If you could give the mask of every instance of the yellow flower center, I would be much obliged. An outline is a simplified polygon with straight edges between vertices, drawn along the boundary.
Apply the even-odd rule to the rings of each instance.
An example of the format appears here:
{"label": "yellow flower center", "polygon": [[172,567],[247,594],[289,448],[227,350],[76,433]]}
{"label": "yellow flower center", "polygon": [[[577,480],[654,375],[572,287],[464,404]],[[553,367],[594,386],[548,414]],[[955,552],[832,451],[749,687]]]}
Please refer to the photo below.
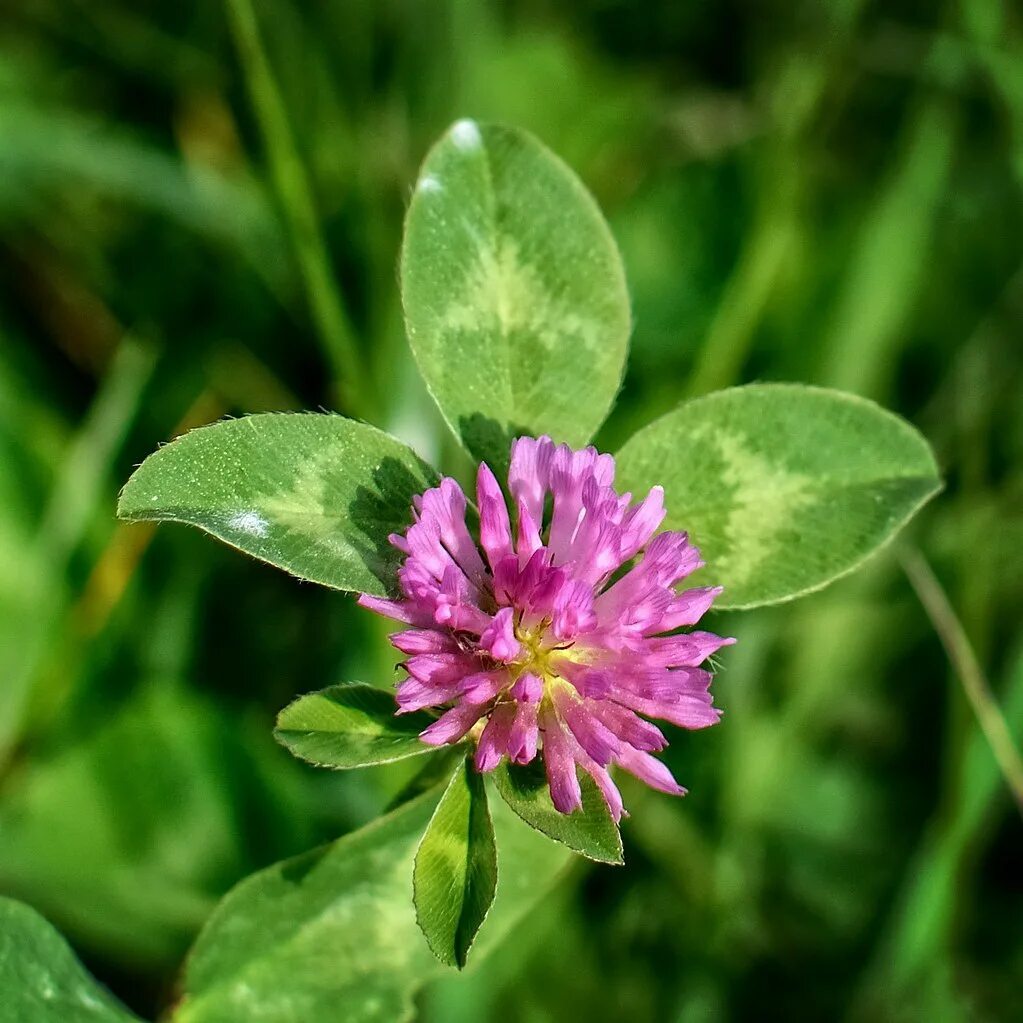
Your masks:
{"label": "yellow flower center", "polygon": [[558,675],[550,663],[552,649],[544,644],[544,637],[549,624],[543,620],[539,625],[531,629],[523,629],[520,625],[515,625],[515,635],[523,648],[523,656],[511,665],[513,677],[518,678],[521,674],[528,673],[534,674],[546,683],[548,677]]}
{"label": "yellow flower center", "polygon": [[518,660],[509,665],[512,683],[525,673],[533,674],[540,679],[543,686],[543,700],[547,701],[553,688],[572,685],[559,672],[555,664],[556,660],[569,659],[576,661],[582,660],[573,644],[568,643],[561,645],[552,644],[547,634],[550,624],[549,620],[545,619],[532,628],[523,628],[519,623],[514,626],[515,635],[523,648],[523,654]]}

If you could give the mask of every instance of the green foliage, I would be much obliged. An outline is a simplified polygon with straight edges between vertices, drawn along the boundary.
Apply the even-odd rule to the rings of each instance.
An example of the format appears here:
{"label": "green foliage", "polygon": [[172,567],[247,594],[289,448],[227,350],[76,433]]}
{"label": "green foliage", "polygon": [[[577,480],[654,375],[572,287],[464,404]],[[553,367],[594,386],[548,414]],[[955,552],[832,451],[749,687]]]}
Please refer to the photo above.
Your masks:
{"label": "green foliage", "polygon": [[[413,862],[420,837],[436,809],[441,790],[434,789],[349,836],[249,877],[230,893],[211,917],[190,956],[184,978],[184,999],[173,1016],[174,1023],[290,1023],[296,1019],[340,1023],[399,1023],[413,1019],[412,995],[443,968],[431,953],[417,925],[411,898]],[[477,957],[492,948],[547,892],[569,858],[567,852],[527,828],[510,815],[494,814],[498,838],[506,859],[495,903],[477,947]]]}
{"label": "green foliage", "polygon": [[583,807],[569,815],[561,814],[553,805],[542,764],[535,759],[530,765],[520,766],[502,762],[493,773],[495,784],[502,798],[521,819],[550,838],[597,862],[620,864],[624,862],[621,835],[598,788],[588,774],[579,771]]}
{"label": "green foliage", "polygon": [[363,683],[345,683],[299,697],[279,713],[274,736],[296,756],[318,766],[338,768],[352,768],[384,763],[435,751],[435,748],[421,742],[418,736],[434,719],[422,712],[397,716],[394,695]]}
{"label": "green foliage", "polygon": [[[927,964],[943,957],[947,942],[955,932],[956,878],[968,867],[973,837],[989,828],[1000,804],[1006,803],[1005,786],[990,746],[978,723],[971,722],[957,758],[954,797],[932,833],[922,842],[893,915],[882,949],[872,966],[878,988],[888,987],[907,997],[915,988],[935,981],[927,975]],[[1010,657],[1002,694],[1005,716],[1017,744],[1023,742],[1023,650],[1015,650]],[[953,996],[946,990],[940,991],[943,1001]]]}
{"label": "green foliage", "polygon": [[[502,470],[511,437],[547,431],[581,445],[601,423],[620,380],[629,320],[621,264],[606,225],[580,182],[537,142],[519,132],[461,120],[454,125],[426,159],[406,223],[401,277],[410,338],[428,385],[449,423],[470,452]],[[853,568],[896,531],[939,486],[928,444],[906,423],[853,396],[790,385],[761,385],[695,400],[636,434],[619,456],[625,488],[641,493],[654,483],[665,484],[673,524],[690,528],[735,608],[779,601],[819,588]],[[436,475],[397,441],[353,420],[326,416],[257,416],[190,433],[149,458],[124,487],[118,511],[123,518],[187,521],[272,564],[336,588],[394,592],[397,560],[385,537],[407,524],[412,498]],[[484,784],[467,759],[451,778],[417,850],[413,888],[418,923],[439,960],[461,968],[490,907],[497,886],[497,853]],[[362,684],[339,686],[298,699],[280,714],[276,735],[294,754],[316,765],[344,768],[384,763],[427,752],[417,736],[431,718],[398,719],[390,695]],[[496,784],[518,817],[543,834],[598,861],[623,863],[621,838],[597,788],[587,777],[583,809],[565,818],[553,808],[539,764],[529,772],[502,767]],[[287,183],[283,197],[311,223],[307,189],[261,45],[253,10],[241,0],[232,7],[260,113]],[[354,368],[355,354],[346,341],[343,363]]]}
{"label": "green foliage", "polygon": [[416,843],[436,803],[436,791],[334,843],[251,876],[230,893],[210,919],[191,954],[184,979],[185,998],[175,1014],[175,1023],[232,1023],[310,1019],[388,1023],[409,1017],[409,996],[421,975],[428,975],[436,965],[415,925],[410,895],[412,859]]}
{"label": "green foliage", "polygon": [[0,1006],[0,1023],[137,1023],[138,1018],[127,1011],[91,978],[75,957],[67,943],[45,919],[27,906],[0,896],[0,992],[4,993]]}
{"label": "green foliage", "polygon": [[60,927],[70,929],[89,946],[141,969],[179,961],[199,926],[214,907],[223,882],[258,865],[248,848],[249,836],[239,829],[237,805],[251,803],[251,828],[279,833],[268,844],[272,859],[313,840],[308,825],[296,819],[296,809],[275,806],[276,798],[295,798],[294,786],[285,783],[275,762],[270,782],[262,746],[252,740],[255,730],[208,698],[163,679],[145,686],[79,739],[50,756],[37,756],[10,775],[0,801],[0,885],[40,908]]}
{"label": "green foliage", "polygon": [[[13,641],[0,644],[0,672],[5,680],[0,690],[0,763],[4,760],[23,725],[31,684],[53,638],[54,625],[66,610],[67,594],[62,591],[55,568],[68,566],[73,552],[91,527],[98,501],[106,498],[105,485],[111,464],[140,406],[155,363],[155,350],[131,338],[121,343],[101,389],[76,434],[74,442],[62,457],[44,508],[35,515],[29,514],[30,523],[10,546],[18,551],[9,561],[8,582],[13,599],[2,614]],[[7,496],[12,505],[25,501],[24,492]],[[12,490],[22,491],[13,477]]]}
{"label": "green foliage", "polygon": [[624,488],[641,494],[657,483],[663,485],[668,512],[667,527],[689,531],[707,565],[703,581],[726,587],[718,607],[745,608],[787,600],[818,589],[849,572],[894,535],[941,486],[930,446],[908,423],[868,401],[848,394],[797,385],[764,384],[732,389],[686,403],[633,436],[619,452],[619,482]]}
{"label": "green foliage", "polygon": [[435,955],[449,966],[464,967],[470,949],[489,911],[497,886],[497,849],[483,780],[467,757],[454,773],[428,825],[416,852],[414,874],[414,894],[417,921]]}
{"label": "green foliage", "polygon": [[277,283],[281,271],[258,259],[256,252],[281,244],[281,233],[261,188],[251,180],[237,180],[210,166],[184,168],[178,158],[142,139],[115,129],[102,119],[88,118],[59,104],[18,101],[5,103],[0,111],[0,130],[7,141],[2,160],[4,183],[0,188],[0,215],[22,207],[26,194],[53,203],[54,196],[69,185],[148,210],[156,211],[191,231],[228,243],[241,259],[251,260],[255,271]]}
{"label": "green foliage", "polygon": [[509,442],[516,435],[545,433],[578,446],[586,442],[603,422],[620,385],[627,348],[630,314],[624,276],[615,244],[597,206],[573,173],[540,143],[522,131],[463,120],[454,125],[426,157],[407,216],[402,255],[402,295],[410,343],[427,384],[449,425],[472,455],[499,470],[507,464]]}
{"label": "green foliage", "polygon": [[[182,993],[181,952],[220,895],[252,870],[355,828],[442,766],[444,752],[363,771],[314,771],[278,749],[268,734],[276,712],[296,694],[343,677],[389,681],[395,660],[384,626],[323,587],[301,586],[183,530],[116,525],[110,510],[133,465],[176,432],[224,417],[284,409],[330,409],[367,417],[463,482],[469,468],[422,384],[404,335],[395,266],[417,165],[440,130],[457,118],[521,126],[556,150],[600,201],[626,262],[634,326],[623,387],[595,443],[610,452],[686,397],[753,380],[792,380],[855,391],[899,412],[933,444],[950,492],[916,518],[912,534],[940,578],[1019,741],[1023,586],[1023,369],[1020,339],[1023,154],[1023,33],[1005,0],[964,0],[954,5],[766,4],[762,10],[658,0],[566,6],[534,0],[251,4],[263,55],[226,5],[31,1],[5,10],[0,62],[0,890],[39,908],[140,1017],[169,1020]],[[737,637],[714,684],[722,726],[673,739],[665,757],[691,794],[671,801],[624,779],[629,857],[623,870],[592,869],[490,799],[501,859],[498,897],[463,972],[441,967],[416,928],[411,902],[413,849],[430,813],[404,837],[396,949],[370,933],[374,913],[323,875],[320,899],[284,865],[253,875],[215,912],[195,960],[224,962],[237,927],[239,979],[277,1023],[358,1019],[358,992],[401,991],[378,1012],[433,1023],[747,1019],[937,1020],[1014,1023],[1023,1017],[1017,816],[925,618],[887,551],[822,593],[714,623]],[[24,1023],[22,951],[37,947],[4,921],[21,973],[0,976],[0,1021]],[[196,1014],[239,1023],[252,1019],[227,973],[196,1002]],[[394,955],[392,974],[361,973],[365,948]],[[262,936],[280,936],[304,896],[309,916],[268,950]],[[288,942],[322,916],[322,945]],[[33,962],[62,964],[68,950],[54,941]],[[305,982],[322,984],[310,1008],[297,993]],[[357,920],[351,944],[328,924]],[[176,681],[158,697],[151,678]]]}
{"label": "green foliage", "polygon": [[377,429],[339,416],[266,414],[220,423],[187,433],[150,456],[124,486],[117,509],[122,518],[134,520],[171,520],[192,524],[247,553],[303,578],[336,588],[384,594],[393,586],[398,555],[386,542],[389,533],[406,529],[411,519],[411,499],[434,482],[435,474],[405,446]]}

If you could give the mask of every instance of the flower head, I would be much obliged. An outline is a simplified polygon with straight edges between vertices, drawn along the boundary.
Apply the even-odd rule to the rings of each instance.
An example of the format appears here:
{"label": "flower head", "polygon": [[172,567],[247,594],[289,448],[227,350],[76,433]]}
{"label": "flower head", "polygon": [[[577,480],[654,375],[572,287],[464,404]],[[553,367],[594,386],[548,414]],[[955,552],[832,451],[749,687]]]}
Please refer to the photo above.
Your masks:
{"label": "flower head", "polygon": [[613,490],[615,459],[592,448],[575,451],[546,437],[514,440],[507,484],[515,520],[492,470],[483,462],[477,475],[478,544],[466,524],[467,498],[450,477],[414,500],[414,524],[389,540],[406,556],[397,576],[402,597],[394,601],[363,594],[359,603],[411,627],[390,637],[404,655],[408,678],[397,687],[398,714],[433,707],[443,712],[420,736],[433,745],[459,742],[469,734],[476,739],[475,767],[489,772],[505,758],[520,765],[542,754],[554,805],[565,814],[582,805],[577,765],[593,777],[616,821],[623,813],[621,797],[607,769],[614,763],[662,792],[685,794],[664,764],[652,755],[666,746],[664,735],[646,718],[657,718],[685,728],[701,728],[719,721],[709,691],[712,676],[701,664],[730,640],[707,632],[679,630],[696,624],[720,591],[717,587],[677,591],[675,585],[703,564],[684,532],[657,532],[665,514],[662,489],[655,486],[639,504]]}

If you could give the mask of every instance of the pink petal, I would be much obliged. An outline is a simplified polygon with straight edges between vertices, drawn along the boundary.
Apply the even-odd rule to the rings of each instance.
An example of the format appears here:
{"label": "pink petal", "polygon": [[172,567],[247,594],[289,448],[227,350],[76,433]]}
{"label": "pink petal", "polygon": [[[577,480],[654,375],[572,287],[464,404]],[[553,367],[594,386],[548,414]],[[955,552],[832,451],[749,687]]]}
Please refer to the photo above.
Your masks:
{"label": "pink petal", "polygon": [[423,682],[435,685],[441,685],[455,682],[477,670],[477,664],[472,657],[459,651],[454,653],[418,654],[409,658],[404,665],[409,675]]}
{"label": "pink petal", "polygon": [[686,590],[677,596],[665,610],[657,624],[647,632],[666,632],[682,626],[695,625],[712,604],[714,599],[723,591],[723,587],[704,587]]}
{"label": "pink petal", "polygon": [[515,717],[507,742],[509,756],[516,764],[526,764],[532,761],[537,753],[539,735],[538,720],[538,702],[517,702]]}
{"label": "pink petal", "polygon": [[579,745],[589,757],[601,766],[607,766],[619,753],[622,745],[618,738],[592,713],[591,702],[586,703],[568,694],[563,687],[555,692],[555,702],[561,716],[568,726]]}
{"label": "pink petal", "polygon": [[709,693],[700,695],[688,694],[669,701],[660,701],[643,698],[619,689],[613,697],[616,702],[646,716],[664,721],[689,730],[697,730],[717,724],[721,716],[721,711],[712,706],[712,699]]}
{"label": "pink petal", "polygon": [[480,672],[468,675],[461,679],[457,685],[458,693],[470,702],[475,703],[490,702],[507,685],[509,678],[507,670],[503,668],[492,671]]}
{"label": "pink petal", "polygon": [[619,822],[624,812],[621,796],[617,787],[612,780],[606,768],[595,762],[577,742],[573,736],[567,735],[567,740],[572,751],[572,755],[578,764],[589,773],[597,785],[614,820]]}
{"label": "pink petal", "polygon": [[454,630],[480,633],[489,625],[490,619],[476,604],[476,597],[468,588],[468,583],[465,577],[457,567],[452,565],[446,570],[435,599],[434,618],[437,624],[446,626]]}
{"label": "pink petal", "polygon": [[421,514],[423,527],[430,525],[436,532],[442,545],[469,579],[477,585],[481,583],[486,571],[478,550],[468,531],[465,521],[467,501],[456,480],[446,477],[441,480],[439,487],[424,492]]}
{"label": "pink petal", "polygon": [[647,547],[639,563],[597,598],[596,604],[600,618],[616,618],[627,612],[629,606],[638,602],[654,591],[672,585],[700,567],[699,551],[690,544],[685,533],[667,531],[656,535]]}
{"label": "pink petal", "polygon": [[510,703],[504,703],[495,707],[481,735],[474,758],[474,765],[479,772],[487,772],[493,770],[505,755],[509,753],[509,738],[516,715],[516,707]]}
{"label": "pink petal", "polygon": [[552,801],[560,813],[568,814],[581,807],[581,791],[576,771],[575,760],[572,755],[572,747],[563,730],[563,726],[552,709],[548,708],[544,713],[541,722],[543,733],[543,755]]}
{"label": "pink petal", "polygon": [[510,607],[502,607],[495,615],[492,621],[480,635],[480,646],[487,651],[497,660],[507,662],[516,661],[522,654],[522,647],[515,634],[514,627],[514,610]]}
{"label": "pink petal", "polygon": [[640,504],[630,509],[622,524],[622,534],[620,552],[620,563],[630,560],[650,539],[664,520],[666,513],[663,501],[663,487],[655,486]]}
{"label": "pink petal", "polygon": [[674,795],[686,795],[686,790],[678,785],[667,766],[649,754],[626,746],[617,759],[617,763],[624,769],[655,789]]}
{"label": "pink petal", "polygon": [[[593,447],[574,452],[566,445],[558,445],[553,454],[550,471],[550,489],[553,495],[553,508],[549,534],[549,546],[555,563],[563,563],[571,558],[571,545],[584,516],[583,491],[588,481],[597,484],[595,472],[598,455]],[[612,458],[610,463],[612,479],[614,463]]]}
{"label": "pink petal", "polygon": [[477,498],[480,520],[480,540],[492,571],[496,570],[498,563],[513,552],[510,522],[505,499],[495,478],[487,463],[481,463],[477,475]]}
{"label": "pink petal", "polygon": [[521,567],[525,567],[532,555],[543,547],[540,535],[540,521],[533,516],[526,503],[520,499],[518,506],[518,529],[516,547]]}
{"label": "pink petal", "polygon": [[420,739],[425,743],[436,746],[459,742],[488,710],[487,704],[476,704],[464,702],[447,711],[420,734]]}
{"label": "pink petal", "polygon": [[525,672],[518,677],[510,691],[511,697],[517,701],[535,704],[539,702],[543,694],[543,684],[541,679],[533,673]]}
{"label": "pink petal", "polygon": [[641,751],[652,752],[664,749],[667,745],[667,740],[656,726],[638,717],[636,713],[608,700],[590,701],[592,712],[603,724],[621,740]]}
{"label": "pink petal", "polygon": [[458,648],[456,641],[449,633],[433,629],[411,629],[393,634],[389,637],[391,643],[400,651],[407,654],[428,653],[457,652]]}
{"label": "pink petal", "polygon": [[593,609],[593,597],[592,588],[578,579],[567,579],[555,598],[552,617],[552,631],[559,640],[565,640],[589,631],[596,625],[596,616]]}
{"label": "pink petal", "polygon": [[404,680],[396,689],[396,698],[399,709],[395,712],[399,715],[410,713],[429,707],[438,707],[456,700],[459,695],[456,687],[451,684],[442,684],[436,685],[410,677]]}
{"label": "pink petal", "polygon": [[360,606],[379,614],[411,625],[428,626],[433,624],[432,617],[426,610],[407,600],[399,601],[390,600],[363,593],[358,597],[357,602]]}
{"label": "pink petal", "polygon": [[517,438],[512,444],[508,480],[510,492],[517,505],[524,505],[533,521],[540,524],[543,511],[545,494],[549,484],[550,463],[555,449],[550,437],[542,436],[535,439],[528,437]]}
{"label": "pink petal", "polygon": [[636,647],[636,655],[645,664],[662,667],[697,667],[719,649],[735,642],[735,638],[724,638],[711,633],[697,631],[668,637],[657,637],[647,640]]}
{"label": "pink petal", "polygon": [[615,679],[612,671],[579,663],[566,656],[552,658],[552,665],[562,677],[568,679],[582,696],[603,701],[610,693]]}

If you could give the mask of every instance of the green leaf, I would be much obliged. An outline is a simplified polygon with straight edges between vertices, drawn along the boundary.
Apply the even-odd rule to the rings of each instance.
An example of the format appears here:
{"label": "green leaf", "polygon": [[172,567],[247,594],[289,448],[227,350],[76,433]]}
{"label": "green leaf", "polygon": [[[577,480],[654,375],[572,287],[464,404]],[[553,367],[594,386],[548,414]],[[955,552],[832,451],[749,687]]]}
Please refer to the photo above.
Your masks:
{"label": "green leaf", "polygon": [[[414,992],[445,970],[429,949],[416,923],[412,899],[413,861],[418,841],[438,802],[440,790],[436,788],[365,827],[329,845],[254,874],[235,888],[213,913],[189,957],[184,978],[184,997],[173,1016],[173,1023],[293,1023],[298,1019],[320,1023],[407,1023],[414,1018]],[[496,900],[474,950],[474,962],[499,944],[509,930],[544,897],[570,860],[569,852],[523,825],[499,801],[494,808],[494,822],[503,862]]]}
{"label": "green leaf", "polygon": [[468,953],[493,901],[497,883],[497,852],[483,779],[467,757],[454,773],[418,847],[414,870],[414,896],[418,923],[437,958],[451,966],[464,967]]}
{"label": "green leaf", "polygon": [[688,402],[634,435],[618,454],[618,480],[621,488],[640,495],[656,484],[663,484],[668,512],[665,528],[688,531],[707,564],[700,582],[725,586],[718,608],[746,608],[785,601],[820,588],[854,569],[895,534],[941,486],[935,459],[926,441],[909,423],[865,399],[841,392],[792,384],[760,384],[726,390]]}
{"label": "green leaf", "polygon": [[396,566],[402,556],[387,543],[388,533],[405,530],[411,520],[410,499],[436,482],[436,474],[407,447],[373,427],[335,415],[313,414],[260,414],[203,427],[178,438],[148,457],[125,485],[118,506],[119,517],[135,520],[171,520],[195,525],[244,552],[306,579],[339,589],[385,594],[393,591]]}
{"label": "green leaf", "polygon": [[138,1018],[129,1012],[92,978],[78,961],[65,940],[43,917],[24,904],[0,896],[0,1019],[5,1023],[138,1023]]}
{"label": "green leaf", "polygon": [[620,833],[597,786],[586,772],[579,772],[582,795],[582,808],[569,815],[562,814],[553,805],[543,768],[538,759],[527,765],[512,765],[502,762],[493,772],[494,781],[499,793],[511,809],[525,822],[548,837],[591,859],[605,863],[619,865],[623,863],[623,847]]}
{"label": "green leaf", "polygon": [[410,343],[422,373],[445,418],[470,453],[500,470],[507,464],[509,440],[516,435],[546,433],[577,446],[586,443],[606,417],[621,382],[630,331],[629,301],[620,258],[609,230],[595,202],[569,168],[530,135],[518,130],[461,120],[448,131],[426,157],[408,213],[401,262],[402,295]]}
{"label": "green leaf", "polygon": [[419,733],[436,719],[420,712],[397,717],[394,694],[363,683],[348,683],[333,686],[321,691],[301,696],[280,712],[274,734],[275,738],[296,756],[318,766],[344,769],[384,763],[436,751],[419,739]]}
{"label": "green leaf", "polygon": [[467,755],[463,743],[436,748],[434,755],[430,756],[392,798],[385,808],[385,813],[396,809],[426,792],[449,780],[455,764]]}

